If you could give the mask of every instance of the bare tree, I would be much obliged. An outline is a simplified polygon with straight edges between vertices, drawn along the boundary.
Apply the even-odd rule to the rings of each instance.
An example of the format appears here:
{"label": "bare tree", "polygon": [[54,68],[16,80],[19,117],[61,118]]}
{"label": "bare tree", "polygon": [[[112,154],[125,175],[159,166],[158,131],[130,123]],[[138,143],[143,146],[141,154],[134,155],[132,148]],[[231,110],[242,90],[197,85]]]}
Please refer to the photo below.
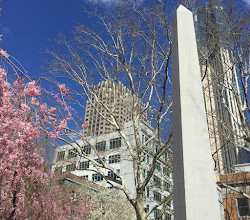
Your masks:
{"label": "bare tree", "polygon": [[[64,134],[59,136],[60,140],[75,148],[78,156],[87,159],[95,167],[94,171],[101,175],[107,183],[123,192],[136,211],[137,219],[146,219],[153,212],[161,208],[157,218],[161,218],[167,208],[167,205],[172,198],[172,192],[145,213],[145,193],[154,180],[154,175],[157,171],[158,162],[170,148],[172,143],[171,120],[171,86],[169,66],[172,48],[169,15],[166,8],[167,2],[160,1],[149,8],[140,8],[135,5],[123,4],[115,12],[107,10],[105,14],[98,16],[99,22],[96,27],[91,28],[80,25],[76,27],[75,38],[69,42],[63,35],[59,41],[59,47],[55,50],[48,51],[55,60],[49,64],[49,72],[62,79],[71,92],[72,101],[80,113],[73,128],[69,126],[64,130]],[[238,158],[234,156],[241,149],[249,151],[249,128],[245,111],[249,113],[248,94],[249,72],[248,40],[246,18],[242,18],[232,15],[237,12],[231,7],[231,13],[225,13],[222,8],[211,7],[211,13],[204,12],[201,25],[197,29],[198,43],[204,90],[212,151],[215,162],[215,170],[228,168],[227,172],[231,172],[232,164],[236,163]],[[126,147],[129,156],[127,159],[133,163],[136,192],[131,193],[123,176],[103,159],[103,155],[99,152],[87,136],[99,134],[92,124],[83,135],[80,125],[86,122],[82,119],[87,117],[87,104],[94,110],[93,117],[99,118],[105,121],[112,131],[118,132]],[[117,105],[123,99],[122,107],[128,109],[131,115],[133,138],[126,136]],[[111,90],[105,91],[100,89],[102,81],[110,82],[110,86],[121,82],[129,89],[123,94],[117,94]],[[153,129],[147,140],[142,140],[140,122],[145,122],[145,118],[149,120]],[[85,152],[82,147],[83,142],[89,145],[99,159],[99,163]],[[106,177],[105,171],[112,171],[118,178],[121,184],[115,184]],[[146,174],[144,174],[144,161],[148,157],[145,155],[150,155],[150,164],[146,169]],[[171,159],[162,163],[172,171]],[[218,10],[220,20],[213,20],[214,10]],[[186,1],[189,7],[201,6],[195,2]],[[230,162],[225,162],[232,154],[235,158]],[[80,138],[82,142],[77,142],[75,137]],[[210,1],[210,5],[216,1]],[[150,144],[154,146],[149,149]]]}
{"label": "bare tree", "polygon": [[[83,120],[83,114],[75,118],[75,124],[64,129],[64,133],[59,135],[58,139],[73,147],[78,158],[85,158],[93,165],[94,169],[84,168],[87,170],[96,172],[111,186],[122,191],[135,210],[137,219],[147,219],[152,213],[157,211],[156,219],[160,219],[167,210],[171,211],[170,203],[172,199],[171,181],[167,183],[171,178],[163,174],[166,186],[170,192],[154,199],[154,206],[147,210],[146,203],[146,190],[150,188],[161,191],[163,184],[162,180],[155,175],[163,172],[172,174],[172,157],[166,158],[166,153],[171,152],[170,148],[172,143],[171,118],[171,85],[169,73],[169,65],[172,48],[169,21],[164,4],[160,3],[150,8],[139,8],[136,4],[132,5],[123,3],[116,12],[112,11],[98,17],[98,25],[92,29],[81,25],[76,27],[74,40],[69,41],[61,35],[58,49],[47,51],[55,59],[49,65],[49,72],[64,81],[67,88],[70,88],[72,102],[74,107],[78,112],[87,113],[86,104],[94,110],[93,117],[103,120],[111,130],[118,133],[126,148],[126,153],[119,160],[126,159],[132,163],[133,171],[133,180],[135,184],[135,192],[131,192],[125,179],[115,168],[103,159],[103,154],[90,139],[88,135],[95,136],[97,132],[91,123]],[[117,103],[128,111],[128,117],[132,122],[132,135],[128,136],[123,127],[124,123],[117,111]],[[106,91],[100,88],[102,80],[115,87],[120,82],[129,89],[120,94],[112,91],[112,87]],[[106,171],[113,172],[119,180],[118,184],[106,177]],[[142,137],[141,126],[144,122],[150,131],[147,137]],[[91,148],[98,160],[84,150],[82,143],[88,144]],[[86,135],[82,133],[80,125],[84,126],[88,124]],[[144,164],[148,158],[148,166]]]}

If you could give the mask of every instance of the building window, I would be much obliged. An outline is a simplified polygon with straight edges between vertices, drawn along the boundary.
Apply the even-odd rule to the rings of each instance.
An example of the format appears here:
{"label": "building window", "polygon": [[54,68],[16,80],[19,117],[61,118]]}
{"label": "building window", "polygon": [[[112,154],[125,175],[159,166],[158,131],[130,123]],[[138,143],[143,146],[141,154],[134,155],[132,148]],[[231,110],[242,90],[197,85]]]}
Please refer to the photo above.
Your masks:
{"label": "building window", "polygon": [[159,171],[161,171],[161,164],[158,162],[156,162],[156,169]]}
{"label": "building window", "polygon": [[88,155],[91,153],[91,146],[89,145],[87,145],[83,147],[83,152]]}
{"label": "building window", "polygon": [[155,145],[155,153],[157,153],[159,149],[159,147],[156,143]]}
{"label": "building window", "polygon": [[169,178],[170,174],[165,166],[163,169],[163,174],[168,176]]}
{"label": "building window", "polygon": [[116,163],[120,162],[120,156],[118,153],[117,155],[113,155],[109,156],[109,164]]}
{"label": "building window", "polygon": [[103,179],[103,177],[99,174],[93,174],[92,177],[92,181],[102,181]]}
{"label": "building window", "polygon": [[82,176],[79,177],[86,180],[88,180],[88,175],[84,175]]}
{"label": "building window", "polygon": [[118,148],[121,147],[121,137],[113,139],[110,140],[110,149]]}
{"label": "building window", "polygon": [[150,194],[150,190],[147,186],[146,188],[146,195],[149,199]]}
{"label": "building window", "polygon": [[171,219],[171,214],[167,213],[165,213],[165,215],[164,220],[171,220],[172,218]]}
{"label": "building window", "polygon": [[146,135],[142,134],[142,141],[141,141],[143,145],[145,142],[145,136]]}
{"label": "building window", "polygon": [[160,214],[160,209],[155,209],[154,212],[154,217],[158,217]]}
{"label": "building window", "polygon": [[104,152],[106,147],[106,142],[104,141],[102,142],[98,142],[96,145],[96,150],[100,152]]}
{"label": "building window", "polygon": [[155,191],[154,190],[153,196],[154,200],[160,202],[161,202],[161,194]]}
{"label": "building window", "polygon": [[149,142],[147,145],[147,146],[150,150],[152,147],[152,142]]}
{"label": "building window", "polygon": [[57,155],[57,161],[61,161],[64,160],[65,152],[66,151],[60,151],[62,152],[58,152]]}
{"label": "building window", "polygon": [[66,172],[74,171],[76,169],[76,165],[74,164],[68,164],[66,167]]}
{"label": "building window", "polygon": [[145,209],[144,207],[144,210],[147,214],[149,211],[149,205],[147,205]]}
{"label": "building window", "polygon": [[77,157],[77,150],[75,149],[70,149],[68,155],[68,159],[72,158]]}
{"label": "building window", "polygon": [[112,171],[108,171],[108,177],[113,178],[111,179],[115,179],[120,178]]}
{"label": "building window", "polygon": [[80,162],[79,170],[80,169],[85,169],[89,168],[89,161],[82,161],[84,162]]}
{"label": "building window", "polygon": [[62,166],[58,167],[55,168],[55,173],[62,173]]}
{"label": "building window", "polygon": [[168,208],[171,208],[171,202],[168,202],[167,204]]}
{"label": "building window", "polygon": [[160,187],[161,185],[161,179],[155,175],[153,177],[153,181],[155,185],[155,186]]}
{"label": "building window", "polygon": [[166,151],[164,154],[164,161],[167,162],[168,158],[168,153]]}
{"label": "building window", "polygon": [[243,197],[241,198],[237,198],[238,216],[239,215],[241,217],[248,217],[250,216],[249,201],[247,198]]}
{"label": "building window", "polygon": [[164,190],[169,191],[170,189],[170,183],[169,183],[165,181],[163,183]]}
{"label": "building window", "polygon": [[[94,160],[96,161],[96,162],[100,164],[102,164],[101,160],[98,158]],[[103,162],[105,162],[105,158],[102,158]]]}

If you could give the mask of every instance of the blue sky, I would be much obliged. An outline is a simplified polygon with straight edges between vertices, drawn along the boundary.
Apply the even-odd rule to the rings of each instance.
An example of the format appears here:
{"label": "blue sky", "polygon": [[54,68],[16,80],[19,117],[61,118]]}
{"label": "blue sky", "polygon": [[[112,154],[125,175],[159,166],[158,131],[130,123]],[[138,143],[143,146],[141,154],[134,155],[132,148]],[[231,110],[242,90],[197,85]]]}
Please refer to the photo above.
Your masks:
{"label": "blue sky", "polygon": [[[26,0],[21,1],[19,0],[6,0],[0,2],[2,10],[3,8],[0,19],[0,34],[3,34],[3,39],[0,43],[0,47],[19,60],[28,72],[33,76],[37,76],[41,71],[41,67],[43,64],[44,56],[41,52],[52,44],[51,40],[55,39],[59,33],[69,33],[73,30],[73,26],[78,23],[87,24],[89,20],[82,7],[84,4],[83,0]],[[85,4],[92,11],[92,4]]]}
{"label": "blue sky", "polygon": [[[44,64],[45,56],[44,52],[46,48],[50,48],[54,43],[50,41],[56,39],[59,33],[63,33],[69,35],[73,30],[74,25],[80,23],[86,25],[90,25],[94,23],[94,19],[90,20],[86,12],[87,11],[100,10],[106,7],[115,7],[114,0],[0,0],[0,8],[2,8],[2,12],[0,12],[0,35],[3,34],[3,39],[0,43],[0,47],[16,58],[28,72],[29,76],[33,78],[38,77],[42,72],[42,67]],[[250,0],[237,0],[246,5],[248,10],[250,5]],[[153,0],[139,0],[139,1],[144,4]],[[177,0],[168,0],[171,2],[176,3]]]}
{"label": "blue sky", "polygon": [[[41,68],[44,64],[45,54],[41,53],[47,48],[51,46],[52,44],[51,40],[55,40],[59,33],[70,34],[73,30],[74,25],[78,23],[89,25],[94,22],[94,20],[90,20],[83,8],[88,11],[92,11],[94,9],[99,10],[104,7],[110,7],[116,5],[113,3],[117,0],[39,0],[0,0],[0,8],[2,8],[0,19],[0,34],[3,34],[3,39],[0,43],[0,48],[5,50],[19,61],[20,61],[25,68],[33,78],[41,74]],[[139,0],[140,3],[150,1],[152,0]],[[250,0],[243,0],[246,2],[250,5]],[[175,3],[177,0],[171,0]]]}
{"label": "blue sky", "polygon": [[[94,21],[89,19],[86,11],[100,10],[105,7],[115,6],[115,0],[36,0],[0,0],[0,8],[2,8],[2,12],[0,12],[0,32],[3,36],[0,42],[0,47],[18,60],[28,72],[30,76],[35,77],[41,73],[45,58],[44,52],[46,48],[50,48],[53,43],[52,41],[56,39],[59,33],[62,33],[68,35],[74,30],[74,26],[77,24],[91,25]],[[144,0],[138,0],[141,2]]]}

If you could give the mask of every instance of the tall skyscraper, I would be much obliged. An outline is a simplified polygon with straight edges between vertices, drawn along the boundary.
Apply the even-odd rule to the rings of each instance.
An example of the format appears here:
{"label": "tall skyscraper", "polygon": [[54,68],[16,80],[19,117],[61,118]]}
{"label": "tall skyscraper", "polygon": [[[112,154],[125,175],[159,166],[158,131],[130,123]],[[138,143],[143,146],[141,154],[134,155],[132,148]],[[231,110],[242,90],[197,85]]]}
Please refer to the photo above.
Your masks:
{"label": "tall skyscraper", "polygon": [[[106,119],[111,119],[111,113],[115,117],[119,125],[123,126],[124,123],[132,120],[132,112],[133,104],[137,102],[137,106],[133,110],[139,113],[143,107],[143,102],[139,101],[137,97],[132,97],[130,90],[125,87],[121,82],[116,83],[112,80],[107,80],[100,83],[93,88],[92,94],[87,102],[85,113],[85,121],[88,125],[88,128],[84,132],[84,136],[96,136],[109,133],[116,130]],[[147,118],[147,113],[143,111],[141,118],[145,123],[150,124],[149,120]]]}
{"label": "tall skyscraper", "polygon": [[237,74],[231,59],[231,48],[233,48],[233,43],[230,37],[228,26],[226,21],[227,17],[219,0],[210,0],[207,4],[195,11],[195,17],[194,17],[196,29],[197,43],[199,50],[199,54],[200,64],[203,82],[204,96],[206,106],[208,126],[211,148],[214,161],[216,174],[223,174],[233,172],[233,165],[240,162],[240,157],[239,157],[241,150],[240,146],[244,146],[244,142],[240,128],[242,124],[239,112],[239,102],[241,102],[240,91]]}

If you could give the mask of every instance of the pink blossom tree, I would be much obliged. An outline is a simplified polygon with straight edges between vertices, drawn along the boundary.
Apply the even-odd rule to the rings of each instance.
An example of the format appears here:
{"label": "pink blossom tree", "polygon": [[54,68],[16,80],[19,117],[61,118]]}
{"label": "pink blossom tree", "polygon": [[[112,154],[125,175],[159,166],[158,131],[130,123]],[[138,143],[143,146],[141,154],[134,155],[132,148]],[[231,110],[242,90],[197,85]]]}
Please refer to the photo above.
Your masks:
{"label": "pink blossom tree", "polygon": [[[69,217],[72,204],[68,201],[62,198],[62,193],[58,193],[59,189],[53,180],[53,174],[49,175],[49,171],[44,169],[43,162],[38,149],[35,145],[35,141],[43,136],[56,137],[66,127],[67,123],[70,119],[70,112],[64,119],[56,120],[56,107],[49,107],[39,99],[43,90],[37,85],[35,81],[31,81],[25,84],[23,77],[17,77],[13,84],[7,83],[7,73],[0,65],[0,162],[0,219],[64,219]],[[74,219],[82,219],[87,213],[88,208],[84,208],[83,203],[78,203],[80,207]],[[68,95],[68,91],[63,84],[57,87],[63,96]],[[8,58],[8,54],[1,49],[0,53],[4,58]],[[66,104],[60,100],[59,101],[66,109]]]}

